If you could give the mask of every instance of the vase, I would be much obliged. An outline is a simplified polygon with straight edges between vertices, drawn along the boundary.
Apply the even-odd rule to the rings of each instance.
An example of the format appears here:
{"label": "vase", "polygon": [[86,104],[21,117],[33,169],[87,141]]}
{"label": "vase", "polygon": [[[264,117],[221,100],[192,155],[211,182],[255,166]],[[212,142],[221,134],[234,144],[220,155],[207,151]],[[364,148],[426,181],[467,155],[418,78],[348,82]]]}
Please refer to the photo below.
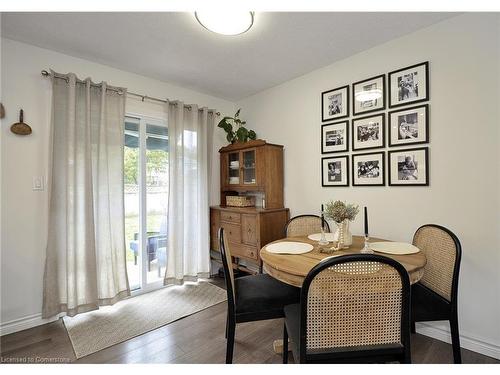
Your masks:
{"label": "vase", "polygon": [[352,245],[352,233],[350,232],[349,225],[349,221],[350,220],[346,219],[341,222],[334,222],[337,226],[337,230],[334,236],[334,241],[338,241],[338,248],[343,248],[345,249]]}

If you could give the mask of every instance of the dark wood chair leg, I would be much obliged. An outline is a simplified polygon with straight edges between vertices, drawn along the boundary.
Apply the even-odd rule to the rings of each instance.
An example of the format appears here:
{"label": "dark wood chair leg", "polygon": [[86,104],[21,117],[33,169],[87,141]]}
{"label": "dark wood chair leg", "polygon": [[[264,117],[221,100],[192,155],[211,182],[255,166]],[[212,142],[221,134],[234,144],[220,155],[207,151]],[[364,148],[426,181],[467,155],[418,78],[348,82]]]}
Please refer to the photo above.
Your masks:
{"label": "dark wood chair leg", "polygon": [[412,321],[411,324],[411,333],[415,334],[416,332],[416,326],[415,321]]}
{"label": "dark wood chair leg", "polygon": [[234,342],[235,338],[235,326],[236,326],[235,322],[229,321],[228,320],[227,339],[226,360],[226,364],[231,364],[233,359]]}
{"label": "dark wood chair leg", "polygon": [[283,341],[282,356],[283,364],[287,364],[288,362],[288,334],[285,322],[284,324],[283,337]]}
{"label": "dark wood chair leg", "polygon": [[450,325],[452,341],[453,352],[454,362],[456,364],[461,364],[462,362],[461,357],[460,340],[459,335],[458,318],[456,314],[457,313],[453,314],[450,320]]}
{"label": "dark wood chair leg", "polygon": [[409,346],[406,346],[402,357],[402,361],[401,363],[407,364],[411,364],[411,351]]}
{"label": "dark wood chair leg", "polygon": [[226,340],[228,338],[228,334],[229,318],[229,314],[228,312],[226,319],[225,335]]}

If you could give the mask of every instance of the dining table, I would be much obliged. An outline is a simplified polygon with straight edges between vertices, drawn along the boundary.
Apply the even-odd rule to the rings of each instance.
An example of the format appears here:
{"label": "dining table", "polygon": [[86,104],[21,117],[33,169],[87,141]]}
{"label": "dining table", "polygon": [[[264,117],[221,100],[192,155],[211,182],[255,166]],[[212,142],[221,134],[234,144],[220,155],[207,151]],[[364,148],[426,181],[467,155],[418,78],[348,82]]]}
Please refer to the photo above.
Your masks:
{"label": "dining table", "polygon": [[[348,248],[337,250],[333,252],[327,252],[333,245],[331,242],[326,245],[319,245],[318,241],[309,239],[308,236],[299,236],[297,237],[289,237],[277,240],[270,243],[263,247],[260,251],[260,255],[263,265],[263,270],[272,277],[285,283],[297,287],[301,287],[305,278],[310,271],[325,258],[333,256],[337,256],[353,254],[360,254],[365,244],[365,238],[362,236],[352,236],[352,243]],[[417,282],[422,278],[426,262],[426,258],[424,252],[420,251],[412,254],[393,254],[373,252],[376,254],[386,256],[395,260],[405,267],[408,273],[411,285]],[[285,254],[273,253],[266,250],[266,247],[272,244],[282,242],[300,242],[309,244],[313,246],[312,250],[308,252],[300,254]],[[279,339],[274,342],[273,346],[276,353],[282,353],[282,340]],[[391,241],[390,240],[378,238],[370,238],[370,243]]]}

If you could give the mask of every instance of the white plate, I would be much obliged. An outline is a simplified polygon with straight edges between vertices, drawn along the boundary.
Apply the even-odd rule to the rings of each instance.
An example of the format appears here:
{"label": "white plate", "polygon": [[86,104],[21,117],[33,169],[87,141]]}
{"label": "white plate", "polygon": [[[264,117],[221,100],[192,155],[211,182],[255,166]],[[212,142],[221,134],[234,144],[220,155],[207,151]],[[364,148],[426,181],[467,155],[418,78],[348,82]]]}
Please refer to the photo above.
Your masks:
{"label": "white plate", "polygon": [[377,252],[391,254],[401,255],[418,253],[420,251],[417,247],[413,245],[408,243],[396,242],[374,242],[370,244],[371,249]]}
{"label": "white plate", "polygon": [[271,244],[266,246],[266,250],[271,253],[280,254],[301,254],[309,252],[315,248],[311,245],[303,242],[283,241],[285,242],[280,242]]}
{"label": "white plate", "polygon": [[[315,241],[319,241],[321,238],[321,233],[316,233],[308,236],[309,239]],[[327,241],[332,242],[334,241],[334,233],[325,233],[325,237]]]}

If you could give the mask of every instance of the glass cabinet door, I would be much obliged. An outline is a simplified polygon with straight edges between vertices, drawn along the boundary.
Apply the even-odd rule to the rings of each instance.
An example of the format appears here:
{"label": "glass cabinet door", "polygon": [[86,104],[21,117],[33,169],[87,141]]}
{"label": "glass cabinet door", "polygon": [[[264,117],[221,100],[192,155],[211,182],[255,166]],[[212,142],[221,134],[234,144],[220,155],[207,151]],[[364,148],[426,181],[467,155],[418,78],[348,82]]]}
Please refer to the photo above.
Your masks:
{"label": "glass cabinet door", "polygon": [[240,167],[239,152],[235,152],[233,153],[229,153],[228,156],[228,175],[229,181],[227,182],[231,185],[239,185],[240,183]]}
{"label": "glass cabinet door", "polygon": [[256,184],[256,178],[255,159],[256,161],[255,154],[255,150],[242,151],[243,169],[243,184]]}

